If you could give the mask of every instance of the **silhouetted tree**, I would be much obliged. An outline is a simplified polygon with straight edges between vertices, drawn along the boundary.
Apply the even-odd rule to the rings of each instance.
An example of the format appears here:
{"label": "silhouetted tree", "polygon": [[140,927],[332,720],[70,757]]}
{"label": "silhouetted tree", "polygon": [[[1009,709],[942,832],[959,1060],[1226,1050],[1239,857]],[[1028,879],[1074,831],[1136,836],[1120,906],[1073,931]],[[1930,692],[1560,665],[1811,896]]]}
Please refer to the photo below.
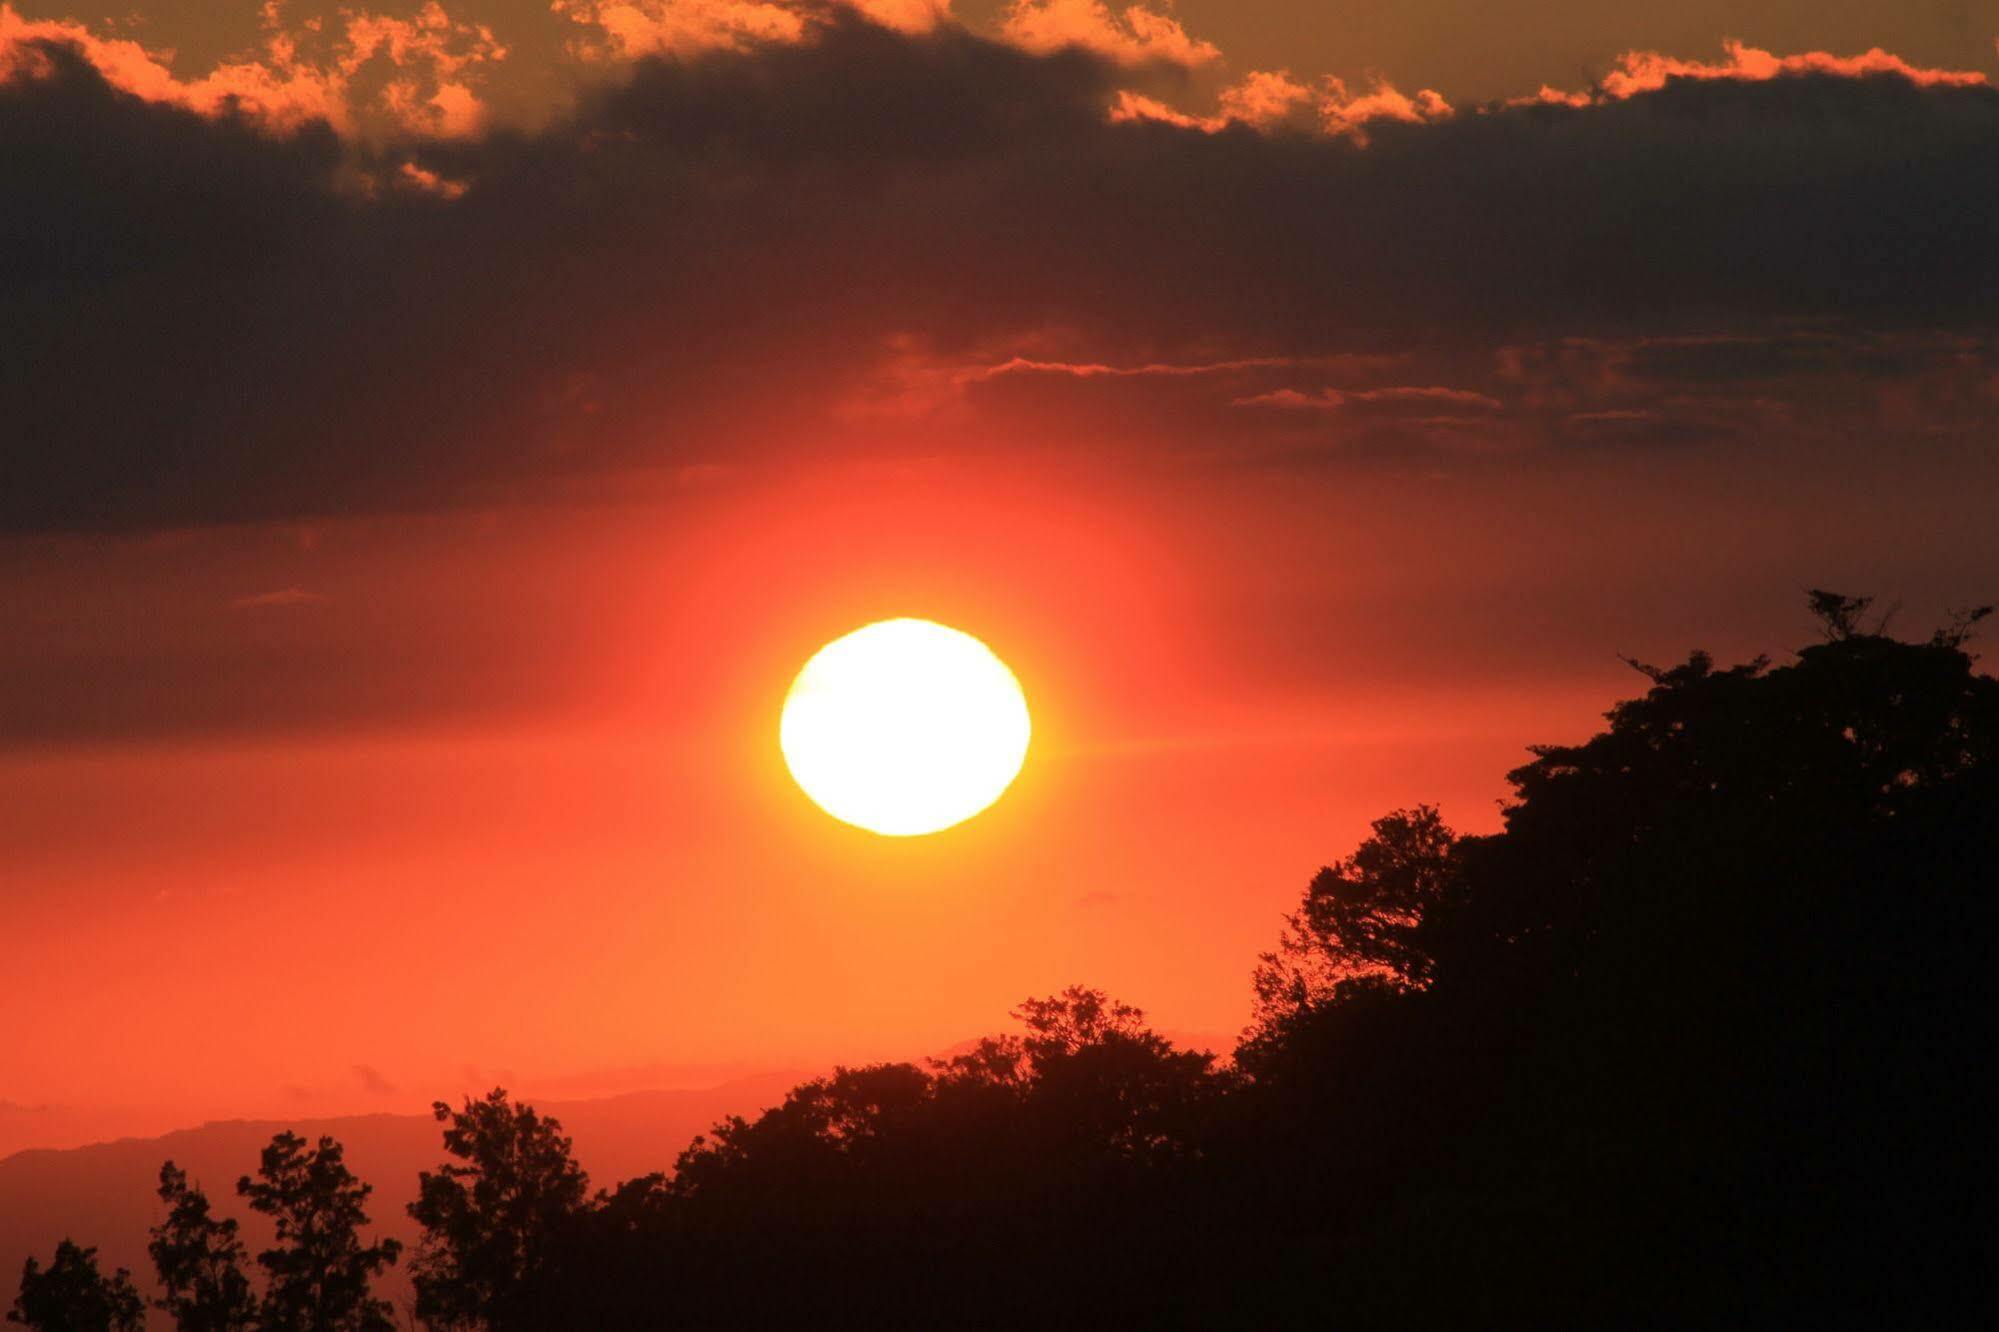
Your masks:
{"label": "silhouetted tree", "polygon": [[932,1099],[935,1083],[925,1071],[911,1064],[883,1064],[860,1068],[838,1068],[831,1076],[807,1081],[788,1093],[783,1103],[752,1120],[733,1115],[693,1142],[679,1159],[672,1185],[675,1195],[732,1214],[796,1198],[800,1218],[829,1204],[843,1211],[858,1203],[879,1205],[928,1172],[927,1143],[913,1130]]}
{"label": "silhouetted tree", "polygon": [[419,1175],[419,1197],[407,1210],[426,1229],[413,1265],[417,1318],[443,1328],[520,1326],[519,1299],[522,1288],[540,1272],[552,1241],[584,1205],[588,1179],[570,1156],[570,1140],[560,1135],[560,1124],[508,1099],[504,1089],[496,1089],[480,1102],[467,1099],[459,1112],[443,1102],[434,1103],[435,1118],[445,1124],[444,1148],[459,1161]]}
{"label": "silhouetted tree", "polygon": [[[1988,605],[1953,608],[1945,625],[1941,626],[1932,634],[1931,646],[1962,651],[1976,633],[1979,625],[1995,612],[1995,605]],[[1967,659],[1973,661],[1978,660],[1975,654],[1966,653]]]}
{"label": "silhouetted tree", "polygon": [[1894,612],[1893,606],[1878,617],[1871,628],[1864,624],[1864,618],[1875,600],[1872,596],[1853,597],[1821,589],[1811,589],[1808,594],[1808,607],[1813,615],[1820,620],[1823,635],[1829,643],[1857,637],[1883,635]]}
{"label": "silhouetted tree", "polygon": [[59,1242],[50,1267],[44,1271],[32,1256],[25,1262],[18,1295],[6,1318],[8,1322],[21,1324],[38,1332],[139,1332],[144,1323],[144,1303],[125,1269],[118,1269],[108,1279],[99,1272],[95,1248],[79,1247],[66,1238]]}
{"label": "silhouetted tree", "polygon": [[958,1198],[997,1198],[1072,1184],[1088,1175],[1159,1166],[1194,1155],[1222,1086],[1209,1053],[1180,1051],[1144,1025],[1144,1013],[1088,988],[1073,987],[1057,997],[1027,1000],[1015,1014],[1028,1028],[1025,1036],[988,1037],[968,1052],[926,1070],[906,1063],[840,1070],[792,1090],[784,1104],[751,1121],[733,1117],[696,1142],[679,1160],[674,1187],[681,1196],[738,1207],[752,1199],[793,1199],[800,1206],[810,1195],[914,1201],[950,1188]]}
{"label": "silhouetted tree", "polygon": [[258,1304],[242,1266],[245,1254],[235,1219],[213,1217],[208,1197],[197,1187],[190,1187],[185,1173],[169,1161],[161,1166],[158,1195],[169,1211],[165,1219],[151,1230],[149,1250],[165,1295],[156,1305],[170,1314],[181,1332],[232,1332],[253,1327]]}
{"label": "silhouetted tree", "polygon": [[938,1065],[942,1094],[994,1088],[1018,1099],[1024,1126],[1036,1134],[1042,1151],[1056,1151],[1069,1166],[1089,1159],[1097,1165],[1158,1166],[1197,1155],[1226,1080],[1216,1075],[1212,1053],[1180,1050],[1146,1026],[1144,1013],[1097,990],[1074,985],[1055,997],[1026,1000],[1012,1015],[1026,1027],[1026,1035],[985,1038],[969,1052]]}
{"label": "silhouetted tree", "polygon": [[[1594,1301],[1599,1319],[1698,1307],[1747,1322],[1845,1306],[1906,1317],[1949,1287],[1949,1263],[1972,1263],[1960,1224],[1931,1224],[1975,1210],[1960,1180],[1974,1134],[1950,1090],[1976,1077],[1963,1055],[1993,1038],[1991,967],[1999,841],[1999,683],[1975,673],[1963,647],[1980,616],[1968,611],[1925,643],[1887,638],[1867,599],[1814,592],[1825,639],[1780,668],[1762,660],[1722,669],[1702,652],[1668,669],[1639,666],[1652,687],[1611,710],[1607,729],[1580,744],[1543,746],[1515,773],[1502,833],[1457,840],[1424,893],[1356,891],[1353,867],[1314,882],[1281,950],[1258,971],[1259,1001],[1283,1005],[1237,1056],[1252,1081],[1247,1173],[1262,1142],[1320,1197],[1395,1205],[1395,1226],[1353,1220],[1352,1253],[1387,1307],[1414,1300],[1434,1312],[1441,1289],[1480,1288],[1484,1304],[1452,1315],[1492,1317],[1509,1282],[1523,1312],[1549,1287]],[[1389,963],[1378,944],[1410,942],[1421,965],[1316,986],[1281,966],[1301,953],[1348,964],[1347,940],[1361,940],[1360,963]],[[1735,1275],[1776,1269],[1813,1273],[1817,1288]],[[1428,1266],[1447,1232],[1457,1269]],[[1379,836],[1355,855],[1394,857]],[[1312,1224],[1295,1206],[1287,1226]]]}
{"label": "silhouetted tree", "polygon": [[263,1150],[257,1178],[243,1177],[236,1187],[254,1209],[274,1218],[278,1244],[257,1256],[269,1277],[258,1321],[267,1332],[392,1332],[395,1326],[391,1305],[371,1296],[371,1279],[397,1260],[402,1245],[392,1238],[364,1246],[358,1231],[369,1222],[364,1206],[373,1189],[355,1178],[345,1165],[341,1144],[323,1135],[312,1149],[296,1134],[282,1132]]}
{"label": "silhouetted tree", "polygon": [[[863,1292],[867,1316],[881,1325],[922,1325],[941,1316],[965,1326],[1082,1317],[1086,1303],[1102,1318],[1153,1318],[1152,1304],[1174,1290],[1150,1276],[1156,1264],[1175,1264],[1181,1217],[1174,1183],[1199,1165],[1229,1084],[1209,1053],[1182,1051],[1146,1027],[1141,1011],[1080,986],[1019,1007],[1024,1033],[982,1040],[964,1054],[923,1067],[906,1063],[842,1069],[794,1088],[780,1107],[722,1122],[683,1153],[670,1186],[611,1199],[586,1222],[593,1246],[573,1249],[552,1285],[566,1293],[542,1307],[574,1309],[592,1299],[591,1321],[623,1325],[658,1316],[639,1301],[602,1304],[618,1280],[586,1277],[608,1260],[676,1273],[674,1307],[691,1323],[783,1324],[819,1316],[825,1289]],[[1019,1279],[966,1294],[984,1273],[1009,1270]],[[776,1284],[758,1274],[789,1273]]]}
{"label": "silhouetted tree", "polygon": [[1332,999],[1340,982],[1375,977],[1404,989],[1428,984],[1435,964],[1433,944],[1425,935],[1436,928],[1438,909],[1459,882],[1451,857],[1457,840],[1433,806],[1417,806],[1374,821],[1372,834],[1349,858],[1317,872],[1299,908],[1288,917],[1275,951],[1261,955],[1253,976],[1253,1030],[1265,1030],[1295,1012]]}

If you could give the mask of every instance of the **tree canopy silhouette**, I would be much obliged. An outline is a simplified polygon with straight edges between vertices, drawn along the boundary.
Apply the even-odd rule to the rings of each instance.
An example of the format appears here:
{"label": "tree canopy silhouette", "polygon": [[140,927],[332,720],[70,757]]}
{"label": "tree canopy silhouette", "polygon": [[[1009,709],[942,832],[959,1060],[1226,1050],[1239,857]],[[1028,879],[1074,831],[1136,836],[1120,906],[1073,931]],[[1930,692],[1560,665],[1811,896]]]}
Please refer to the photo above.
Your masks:
{"label": "tree canopy silhouette", "polygon": [[[1802,1306],[1919,1309],[1953,1286],[1948,1255],[1966,1253],[1959,1219],[1977,1211],[1952,1163],[1969,1158],[1970,1128],[1954,1107],[1975,1039],[1991,1035],[1995,869],[1999,862],[1999,684],[1975,671],[1965,646],[1984,609],[1964,613],[1925,643],[1890,639],[1864,599],[1816,591],[1810,601],[1826,632],[1790,664],[1719,667],[1703,652],[1667,669],[1637,664],[1651,687],[1610,711],[1606,730],[1580,744],[1542,746],[1516,771],[1501,833],[1446,843],[1421,812],[1391,816],[1352,858],[1319,877],[1257,978],[1262,1024],[1239,1054],[1272,1141],[1319,1190],[1395,1196],[1424,1215],[1421,1231],[1464,1234],[1463,1262],[1501,1284],[1531,1273],[1611,1312],[1706,1305],[1773,1317]],[[1376,1274],[1427,1271],[1414,1221],[1371,1231]],[[1364,1140],[1399,1163],[1381,1180],[1339,1145]],[[1820,1288],[1805,1292],[1745,1275],[1757,1269],[1808,1272]],[[1531,1252],[1507,1237],[1538,1234]]]}
{"label": "tree canopy silhouette", "polygon": [[144,1322],[144,1303],[131,1281],[129,1271],[120,1268],[107,1278],[99,1272],[95,1248],[79,1247],[66,1238],[58,1243],[51,1265],[44,1271],[34,1257],[26,1259],[18,1295],[5,1320],[42,1332],[139,1332]]}
{"label": "tree canopy silhouette", "polygon": [[238,1235],[239,1223],[231,1218],[215,1218],[206,1194],[189,1184],[186,1174],[169,1161],[161,1166],[158,1194],[169,1213],[152,1231],[149,1249],[165,1297],[155,1303],[173,1317],[180,1332],[236,1332],[254,1327],[258,1302],[242,1266],[246,1251]]}
{"label": "tree canopy silhouette", "polygon": [[391,1305],[371,1295],[371,1280],[398,1258],[402,1245],[392,1238],[365,1245],[358,1231],[369,1222],[364,1206],[373,1189],[355,1178],[345,1165],[341,1144],[323,1135],[312,1148],[297,1134],[281,1131],[263,1151],[257,1178],[243,1176],[236,1187],[252,1208],[274,1219],[278,1244],[257,1254],[267,1277],[257,1325],[266,1332],[393,1332],[396,1326]]}
{"label": "tree canopy silhouette", "polygon": [[1341,983],[1374,977],[1400,989],[1427,985],[1436,964],[1434,945],[1425,935],[1434,929],[1445,895],[1463,886],[1450,861],[1457,839],[1432,806],[1396,811],[1372,824],[1372,834],[1348,859],[1318,871],[1299,909],[1288,916],[1276,950],[1262,955],[1253,976],[1253,1029],[1271,1029],[1289,1015],[1329,1001]]}
{"label": "tree canopy silhouette", "polygon": [[571,1157],[571,1141],[560,1134],[560,1123],[509,1100],[503,1088],[477,1102],[468,1098],[457,1112],[444,1102],[434,1103],[434,1117],[445,1126],[444,1149],[457,1160],[419,1176],[419,1196],[407,1211],[426,1231],[413,1262],[417,1317],[436,1329],[521,1326],[517,1306],[522,1289],[541,1272],[552,1240],[584,1204],[588,1179]]}

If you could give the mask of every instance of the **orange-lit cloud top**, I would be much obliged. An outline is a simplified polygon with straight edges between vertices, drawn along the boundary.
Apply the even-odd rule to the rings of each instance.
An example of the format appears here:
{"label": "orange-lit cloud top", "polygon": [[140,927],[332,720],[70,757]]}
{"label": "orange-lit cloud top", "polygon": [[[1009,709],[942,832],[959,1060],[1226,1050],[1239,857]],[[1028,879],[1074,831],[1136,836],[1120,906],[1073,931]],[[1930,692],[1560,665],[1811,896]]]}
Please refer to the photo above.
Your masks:
{"label": "orange-lit cloud top", "polygon": [[[663,54],[688,55],[717,50],[741,50],[758,44],[798,42],[807,39],[821,10],[788,0],[551,0],[550,10],[571,20],[579,30],[570,43],[571,53],[586,61],[624,60]],[[882,26],[904,33],[924,33],[950,18],[950,0],[839,0],[845,7]]]}
{"label": "orange-lit cloud top", "polygon": [[1620,58],[1618,70],[1604,79],[1604,90],[1613,96],[1625,97],[1662,88],[1670,78],[1757,80],[1813,74],[1852,78],[1886,75],[1898,76],[1920,86],[1969,86],[1986,84],[1987,78],[1983,72],[1922,68],[1877,47],[1857,56],[1843,57],[1820,51],[1782,56],[1732,40],[1723,44],[1728,59],[1718,62],[1680,60],[1655,52],[1630,52]]}
{"label": "orange-lit cloud top", "polygon": [[571,44],[575,53],[586,60],[628,59],[670,51],[733,49],[758,42],[800,40],[805,34],[805,20],[799,12],[785,5],[754,0],[552,0],[553,11],[568,16],[587,30]]}
{"label": "orange-lit cloud top", "polygon": [[[293,30],[285,25],[282,0],[267,0],[261,9],[263,37],[255,54],[223,62],[199,78],[181,79],[170,70],[173,52],[149,48],[131,39],[101,36],[74,20],[28,20],[9,4],[0,3],[0,79],[47,72],[42,43],[73,46],[114,87],[141,98],[211,116],[233,111],[277,133],[322,121],[344,135],[374,131],[449,137],[473,134],[483,128],[486,113],[475,88],[487,69],[509,54],[487,25],[457,21],[435,0],[409,19],[344,9],[335,29],[313,19]],[[363,72],[376,63],[387,68],[385,77],[364,81]]]}
{"label": "orange-lit cloud top", "polygon": [[[1110,114],[1120,121],[1150,120],[1214,133],[1236,124],[1260,129],[1294,121],[1299,109],[1311,108],[1320,131],[1365,143],[1368,124],[1383,121],[1416,124],[1446,119],[1457,111],[1438,91],[1425,87],[1410,95],[1379,75],[1365,90],[1354,90],[1343,80],[1328,76],[1313,87],[1299,81],[1287,70],[1254,72],[1221,92],[1217,114],[1191,114],[1137,91],[1121,90]],[[1681,59],[1653,51],[1628,51],[1617,57],[1616,68],[1592,90],[1569,92],[1545,85],[1534,95],[1506,101],[1511,106],[1538,103],[1582,107],[1602,98],[1623,99],[1660,90],[1675,79],[1751,82],[1812,75],[1854,79],[1882,76],[1901,78],[1920,87],[1971,87],[1990,82],[1983,71],[1921,67],[1877,47],[1854,57],[1814,51],[1782,56],[1732,40],[1723,44],[1728,59],[1715,62]]]}
{"label": "orange-lit cloud top", "polygon": [[100,38],[79,22],[23,19],[10,4],[0,4],[0,78],[45,73],[48,65],[37,44],[50,43],[74,46],[113,87],[150,101],[212,115],[234,108],[276,130],[289,130],[318,119],[344,131],[353,127],[340,72],[302,65],[291,37],[273,32],[257,59],[223,63],[201,79],[181,81],[168,70],[166,53],[150,51],[134,40]]}
{"label": "orange-lit cloud top", "polygon": [[1544,85],[1533,97],[1519,100],[1582,106],[1599,96],[1623,99],[1662,89],[1673,79],[1753,82],[1810,75],[1857,79],[1883,75],[1901,78],[1921,87],[1970,87],[1989,83],[1984,72],[1921,67],[1877,47],[1852,57],[1817,51],[1780,56],[1735,40],[1724,41],[1725,60],[1711,62],[1676,58],[1656,51],[1629,51],[1618,57],[1617,68],[1603,78],[1596,90],[1568,92]]}
{"label": "orange-lit cloud top", "polygon": [[1087,50],[1123,65],[1161,62],[1190,68],[1220,60],[1222,53],[1213,43],[1191,37],[1177,19],[1143,4],[1127,5],[1115,11],[1101,0],[1014,0],[1003,17],[1000,31],[1005,39],[1026,50],[1043,53],[1071,47]]}
{"label": "orange-lit cloud top", "polygon": [[[1423,88],[1411,97],[1384,80],[1377,80],[1364,91],[1352,91],[1343,79],[1327,76],[1315,90],[1297,81],[1289,71],[1256,71],[1220,92],[1218,112],[1209,116],[1185,113],[1157,99],[1129,89],[1120,90],[1109,114],[1117,122],[1151,121],[1212,133],[1237,125],[1256,129],[1291,128],[1312,130],[1366,144],[1366,126],[1381,121],[1419,124],[1448,118],[1455,112],[1437,91]],[[1311,112],[1311,119],[1300,122],[1300,112]]]}
{"label": "orange-lit cloud top", "polygon": [[[478,133],[490,117],[480,87],[510,52],[490,26],[458,18],[435,0],[407,19],[343,8],[334,18],[287,23],[284,0],[265,0],[260,46],[193,78],[172,72],[172,52],[102,33],[77,20],[30,20],[0,2],[0,77],[44,71],[37,43],[71,44],[115,87],[143,98],[213,116],[230,109],[277,133],[322,120],[344,136],[396,134],[451,138]],[[609,66],[660,54],[681,57],[809,42],[841,11],[911,36],[957,23],[949,0],[836,0],[832,8],[799,0],[551,0],[550,11],[569,25],[568,53],[586,66]],[[1113,122],[1147,121],[1213,133],[1234,126],[1312,131],[1365,144],[1370,124],[1432,124],[1458,111],[1433,87],[1406,92],[1384,74],[1358,87],[1331,75],[1309,80],[1280,69],[1251,71],[1219,88],[1212,111],[1187,110],[1139,87],[1114,87],[1106,111]],[[1193,34],[1165,8],[1091,0],[1010,0],[992,30],[996,39],[1033,54],[1080,50],[1135,76],[1150,67],[1219,68],[1227,63],[1220,47]],[[1730,40],[1721,61],[1686,59],[1651,50],[1628,50],[1592,89],[1565,90],[1550,86],[1501,104],[1585,104],[1661,90],[1671,80],[1765,81],[1790,76],[1897,77],[1923,87],[1966,87],[1988,82],[1983,71],[1923,67],[1879,48],[1849,57],[1818,50],[1782,55]]]}

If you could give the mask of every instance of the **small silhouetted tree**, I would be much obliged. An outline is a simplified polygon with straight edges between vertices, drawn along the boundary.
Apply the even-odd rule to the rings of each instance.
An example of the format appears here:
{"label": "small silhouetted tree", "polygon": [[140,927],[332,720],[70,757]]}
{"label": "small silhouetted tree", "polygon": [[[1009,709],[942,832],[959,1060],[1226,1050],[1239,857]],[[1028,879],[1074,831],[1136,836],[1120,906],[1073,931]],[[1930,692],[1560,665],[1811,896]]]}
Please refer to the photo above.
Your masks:
{"label": "small silhouetted tree", "polygon": [[341,1144],[323,1135],[310,1150],[302,1137],[283,1131],[263,1151],[257,1178],[243,1177],[236,1187],[254,1209],[274,1218],[278,1244],[258,1254],[258,1262],[269,1274],[258,1325],[267,1332],[391,1332],[396,1326],[390,1304],[371,1296],[371,1279],[396,1261],[403,1246],[392,1238],[364,1246],[358,1231],[370,1221],[364,1208],[372,1190],[345,1167]]}
{"label": "small silhouetted tree", "polygon": [[1811,589],[1807,596],[1808,609],[1821,623],[1821,630],[1827,642],[1837,642],[1858,637],[1882,635],[1893,613],[1892,609],[1878,617],[1872,627],[1866,626],[1865,617],[1875,599],[1870,596],[1854,597],[1822,589]]}
{"label": "small silhouetted tree", "polygon": [[156,1305],[171,1315],[181,1332],[232,1332],[254,1326],[257,1303],[243,1265],[246,1250],[238,1237],[238,1221],[214,1216],[204,1191],[189,1185],[186,1174],[169,1161],[162,1164],[158,1195],[169,1211],[165,1220],[151,1230],[149,1250],[166,1295]]}
{"label": "small silhouetted tree", "polygon": [[419,1197],[407,1210],[426,1230],[413,1263],[417,1318],[439,1328],[504,1327],[520,1324],[516,1310],[521,1292],[543,1267],[551,1244],[584,1205],[588,1179],[570,1155],[571,1141],[560,1134],[560,1122],[540,1117],[532,1107],[511,1102],[502,1088],[478,1102],[467,1099],[461,1111],[439,1101],[433,1107],[436,1120],[445,1124],[444,1147],[457,1161],[419,1175]]}
{"label": "small silhouetted tree", "polygon": [[118,1269],[108,1279],[99,1272],[95,1248],[79,1247],[66,1238],[59,1242],[51,1265],[45,1271],[32,1256],[25,1261],[19,1293],[5,1320],[42,1332],[139,1332],[144,1322],[144,1304],[125,1269]]}

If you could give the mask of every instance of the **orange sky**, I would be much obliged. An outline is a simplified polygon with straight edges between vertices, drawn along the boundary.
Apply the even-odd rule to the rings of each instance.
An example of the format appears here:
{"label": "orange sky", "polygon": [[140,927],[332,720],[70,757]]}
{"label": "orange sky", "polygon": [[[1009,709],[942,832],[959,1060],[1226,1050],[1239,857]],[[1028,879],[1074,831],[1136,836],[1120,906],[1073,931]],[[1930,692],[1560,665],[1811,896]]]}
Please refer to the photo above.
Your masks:
{"label": "orange sky", "polygon": [[[1316,865],[1348,849],[1370,818],[1399,803],[1434,799],[1460,827],[1492,828],[1503,774],[1534,740],[1578,736],[1632,679],[1613,652],[1663,658],[1697,642],[1740,653],[1777,645],[1762,626],[1793,629],[1791,581],[1829,570],[1860,586],[1906,585],[1914,571],[1802,539],[1753,586],[1731,585],[1737,549],[1689,550],[1654,496],[1630,515],[1581,517],[1632,479],[1574,472],[1511,492],[1495,513],[1481,487],[1423,475],[1378,477],[1363,488],[1239,482],[1192,505],[1186,485],[1089,474],[1025,480],[956,462],[719,484],[646,506],[339,522],[120,540],[14,544],[10,586],[104,637],[74,654],[153,653],[145,664],[109,661],[80,703],[136,680],[147,710],[190,700],[187,730],[46,742],[0,756],[0,842],[9,848],[10,998],[27,1016],[0,1054],[0,1080],[17,1109],[11,1146],[162,1126],[202,1116],[402,1108],[493,1080],[565,1095],[712,1078],[715,1070],[923,1054],[996,1027],[1018,998],[1084,980],[1143,1003],[1169,1028],[1227,1038],[1245,1018],[1248,967]],[[829,820],[789,785],[774,743],[777,708],[792,671],[818,643],[864,620],[908,611],[976,629],[1015,666],[1035,707],[1037,738],[1022,778],[995,810],[937,838],[880,839]],[[1581,567],[1553,559],[1536,527],[1551,521],[1623,528],[1627,549]],[[1892,498],[1860,505],[1877,522],[1907,521]],[[1682,562],[1669,583],[1641,577],[1657,561]]]}
{"label": "orange sky", "polygon": [[[1994,36],[1937,7],[1811,6],[1399,5],[976,6],[861,5],[891,28],[815,28],[784,4],[388,5],[368,12],[156,3],[114,23],[20,0],[0,7],[0,141],[36,166],[16,222],[0,218],[0,337],[33,353],[0,369],[5,427],[24,443],[0,459],[0,1154],[231,1115],[407,1110],[500,1080],[529,1097],[712,1083],[732,1071],[927,1054],[999,1028],[1020,998],[1086,982],[1143,1006],[1163,1029],[1228,1041],[1247,1017],[1250,968],[1311,876],[1394,806],[1435,801],[1459,829],[1486,831],[1528,744],[1579,738],[1638,678],[1618,659],[1780,652],[1800,639],[1807,585],[1902,599],[1913,631],[1991,593],[1999,536],[1989,517],[1999,358],[1974,164],[1989,161]],[[981,636],[1020,676],[1037,728],[1025,771],[994,810],[935,838],[879,839],[824,817],[786,779],[775,738],[785,686],[815,648],[865,621],[927,616]],[[631,65],[645,41],[737,62]]]}

